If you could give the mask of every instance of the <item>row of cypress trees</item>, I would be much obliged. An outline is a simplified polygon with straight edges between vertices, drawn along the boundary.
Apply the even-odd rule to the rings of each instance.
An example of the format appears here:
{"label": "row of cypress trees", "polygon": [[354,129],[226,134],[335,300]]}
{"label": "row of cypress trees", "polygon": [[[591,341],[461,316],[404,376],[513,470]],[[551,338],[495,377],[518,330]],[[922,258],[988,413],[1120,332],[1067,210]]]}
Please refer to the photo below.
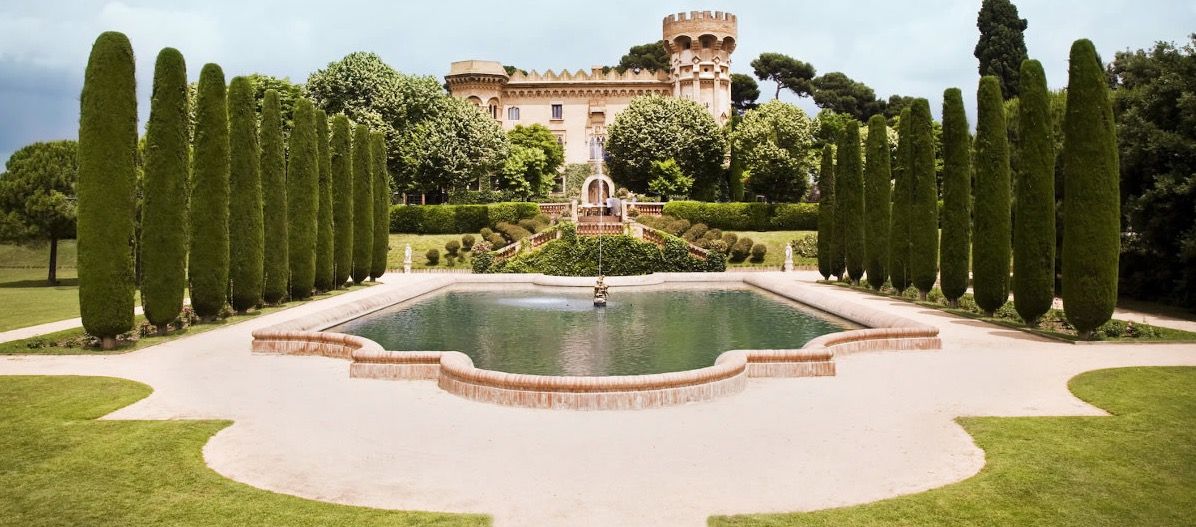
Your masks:
{"label": "row of cypress trees", "polygon": [[[970,278],[976,304],[990,316],[1007,302],[1012,289],[1016,311],[1029,324],[1034,326],[1051,307],[1055,289],[1055,203],[1053,169],[1055,162],[1047,84],[1041,63],[1027,59],[1022,65],[1018,115],[1006,116],[998,78],[982,77],[977,91],[978,117],[975,140],[970,137],[960,89],[952,88],[943,93],[943,215],[940,241],[931,117],[927,100],[918,98],[900,114],[896,167],[891,167],[884,118],[876,115],[870,121],[865,175],[861,180],[858,124],[849,124],[838,142],[837,154],[825,147],[819,186],[822,197],[819,221],[819,269],[825,279],[833,275],[858,283],[866,267],[869,285],[879,290],[887,280],[900,292],[913,285],[923,299],[938,280],[945,298],[954,306],[967,290]],[[1070,58],[1067,108],[1064,123],[1064,213],[1062,293],[1066,317],[1083,338],[1110,319],[1116,301],[1119,237],[1118,164],[1114,124],[1103,70],[1091,41],[1081,39],[1073,45]],[[1011,147],[1006,130],[1008,117],[1017,119],[1023,137]],[[1011,148],[1017,148],[1022,161],[1015,179],[1010,166]]]}
{"label": "row of cypress trees", "polygon": [[[97,38],[89,58],[81,100],[78,196],[80,307],[85,329],[111,349],[117,336],[132,329],[135,288],[134,250],[142,254],[142,300],[147,320],[162,332],[181,315],[185,287],[189,289],[194,312],[204,320],[218,316],[229,303],[238,312],[291,298],[306,299],[314,291],[344,286],[352,263],[355,283],[378,278],[385,272],[389,219],[389,187],[384,140],[358,124],[356,148],[347,140],[348,118],[336,115],[331,146],[326,115],[305,98],[297,100],[289,144],[285,143],[279,95],[268,89],[262,102],[260,133],[253,85],[247,77],[235,77],[227,87],[221,67],[208,63],[201,71],[196,94],[194,139],[189,141],[189,102],[185,60],[177,49],[164,48],[157,57],[146,137],[141,235],[138,241],[135,230],[137,129],[134,56],[126,35],[108,31]],[[341,230],[349,230],[347,241],[335,239]],[[333,207],[346,204],[352,208],[337,212]],[[354,230],[360,243],[352,244]]]}

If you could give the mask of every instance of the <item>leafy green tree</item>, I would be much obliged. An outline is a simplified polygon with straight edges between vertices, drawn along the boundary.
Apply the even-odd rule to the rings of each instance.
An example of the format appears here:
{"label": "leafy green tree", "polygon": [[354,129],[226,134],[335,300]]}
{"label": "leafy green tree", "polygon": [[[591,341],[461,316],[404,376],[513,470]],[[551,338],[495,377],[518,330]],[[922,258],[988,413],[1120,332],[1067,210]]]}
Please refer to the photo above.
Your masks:
{"label": "leafy green tree", "polygon": [[816,70],[812,65],[780,53],[765,52],[751,62],[754,74],[760,81],[771,81],[776,83],[776,90],[774,94],[774,99],[779,99],[780,90],[786,89],[801,97],[812,96],[814,91],[811,81],[816,76]]}
{"label": "leafy green tree", "polygon": [[277,94],[281,112],[286,130],[293,126],[293,112],[297,100],[308,97],[304,85],[291,82],[289,78],[281,78],[259,73],[254,73],[246,76],[252,86],[257,115],[261,115],[264,110],[265,93],[273,89]]}
{"label": "leafy green tree", "polygon": [[910,173],[914,185],[910,219],[911,256],[909,269],[913,284],[918,290],[921,298],[925,299],[937,280],[939,255],[938,212],[937,204],[938,190],[935,168],[935,150],[932,121],[929,105],[927,99],[916,99],[911,108],[911,132]]}
{"label": "leafy green tree", "polygon": [[261,154],[260,166],[263,192],[264,255],[263,300],[268,304],[276,304],[286,299],[289,284],[288,223],[288,209],[286,168],[282,113],[278,91],[268,89],[264,95],[260,128]]}
{"label": "leafy green tree", "polygon": [[892,205],[889,254],[889,272],[891,284],[899,293],[910,287],[912,278],[911,271],[911,219],[914,191],[914,182],[911,168],[912,154],[911,108],[907,108],[900,114],[898,122],[899,138]]}
{"label": "leafy green tree", "polygon": [[182,311],[186,281],[188,204],[187,195],[189,176],[189,142],[188,123],[189,107],[185,61],[181,53],[173,48],[165,48],[157,55],[149,120],[147,124],[140,247],[142,255],[142,271],[141,290],[145,318],[163,333]]}
{"label": "leafy green tree", "polygon": [[961,91],[957,88],[949,88],[944,92],[942,136],[944,150],[943,211],[940,268],[940,285],[944,296],[953,307],[966,292],[970,278],[972,175],[971,139]]}
{"label": "leafy green tree", "polygon": [[770,201],[799,201],[808,187],[807,175],[810,161],[808,153],[813,143],[812,122],[801,109],[793,105],[774,100],[747,112],[736,126],[731,138],[733,150],[742,158],[744,168],[749,173],[748,184],[754,193],[766,195]]}
{"label": "leafy green tree", "polygon": [[980,37],[973,54],[979,60],[979,75],[984,76],[997,76],[1005,98],[1014,98],[1019,91],[1019,73],[1022,62],[1027,59],[1027,51],[1024,39],[1024,32],[1028,26],[1027,20],[1019,17],[1017,7],[1009,0],[983,0],[977,21]]}
{"label": "leafy green tree", "polygon": [[650,174],[651,179],[648,186],[649,192],[661,196],[662,199],[667,201],[670,197],[687,195],[693,183],[694,179],[684,174],[678,164],[672,159],[653,163]]}
{"label": "leafy green tree", "polygon": [[741,113],[756,107],[756,102],[760,96],[760,91],[759,86],[755,79],[748,75],[736,73],[731,74],[731,95],[732,107]]}
{"label": "leafy green tree", "polygon": [[1067,109],[1065,118],[1063,158],[1065,181],[1064,203],[1063,296],[1065,316],[1082,338],[1089,338],[1095,329],[1110,319],[1117,300],[1118,265],[1120,236],[1119,166],[1115,126],[1108,94],[1107,78],[1091,41],[1081,39],[1073,44],[1070,55]]}
{"label": "leafy green tree", "polygon": [[849,123],[837,148],[836,179],[836,235],[843,245],[843,252],[847,275],[852,283],[858,283],[864,274],[865,258],[865,232],[863,179],[860,146],[859,127],[857,123]]}
{"label": "leafy green tree", "polygon": [[819,272],[826,281],[830,276],[838,274],[834,262],[835,217],[835,189],[834,148],[830,143],[823,147],[821,159],[821,167],[818,180],[819,199],[818,220],[818,258]]}
{"label": "leafy green tree", "polygon": [[728,199],[732,202],[740,202],[744,200],[746,171],[744,153],[737,148],[733,139],[735,132],[744,117],[738,113],[733,113],[724,129],[727,136],[730,148],[729,156],[730,158],[727,171],[727,181]]}
{"label": "leafy green tree", "polygon": [[826,145],[837,145],[839,137],[843,134],[847,124],[856,120],[853,117],[845,114],[840,114],[828,109],[821,109],[813,121],[812,126],[814,138],[814,144],[815,148],[820,149]]}
{"label": "leafy green tree", "polygon": [[1041,64],[1035,60],[1028,60],[1022,63],[1020,74],[1020,111],[1017,117],[1022,140],[1017,145],[1021,169],[1016,178],[1016,204],[1014,224],[1013,262],[1014,268],[1012,286],[1016,310],[1028,324],[1033,325],[1050,309],[1054,296],[1055,220],[1054,172],[1055,154],[1052,133],[1052,120],[1047,82]]}
{"label": "leafy green tree", "polygon": [[911,107],[916,98],[909,96],[904,96],[895,94],[890,96],[884,106],[884,117],[890,121],[895,121],[904,109]]}
{"label": "leafy green tree", "polygon": [[662,40],[644,44],[632,46],[626,54],[621,57],[618,65],[614,69],[620,73],[630,70],[668,71],[670,69],[669,54]]}
{"label": "leafy green tree", "polygon": [[290,137],[287,171],[288,250],[291,298],[301,300],[310,297],[314,289],[315,275],[317,234],[319,173],[317,126],[317,113],[312,103],[306,99],[300,99],[295,107],[294,124]]}
{"label": "leafy green tree", "polygon": [[88,333],[100,338],[103,349],[113,349],[117,336],[132,329],[134,304],[134,271],[133,267],[135,158],[137,146],[137,116],[133,49],[126,36],[117,32],[105,32],[97,37],[88,60],[81,97],[78,155],[77,212],[79,298],[83,326]]}
{"label": "leafy green tree", "polygon": [[975,187],[975,225],[973,251],[973,276],[974,294],[977,305],[990,315],[1007,302],[1009,291],[1011,220],[1009,151],[1005,126],[1005,116],[1001,96],[1000,80],[994,76],[984,76],[980,82],[978,92],[978,118],[974,157]]}
{"label": "leafy green tree", "polygon": [[[324,110],[316,110],[317,163],[319,172],[317,194],[318,205],[317,220],[316,267],[314,284],[316,291],[328,291],[334,289],[334,254],[333,231],[332,187],[330,140],[328,125],[328,116]],[[385,157],[380,162],[385,165]]]}
{"label": "leafy green tree", "polygon": [[518,145],[512,145],[507,158],[498,174],[498,188],[511,194],[523,200],[528,200],[535,196],[542,196],[551,191],[552,180],[550,174],[546,173],[547,159],[543,151],[537,148]]}
{"label": "leafy green tree", "polygon": [[694,179],[694,190],[698,192],[708,191],[717,185],[726,151],[726,140],[715,120],[706,109],[695,102],[679,98],[652,95],[634,98],[627,108],[618,114],[607,130],[606,153],[610,175],[616,182],[635,192],[646,192],[653,162],[674,159],[683,172]]}
{"label": "leafy green tree", "polygon": [[372,132],[371,137],[372,158],[373,163],[371,174],[374,202],[373,210],[374,216],[374,229],[372,249],[372,259],[370,269],[370,277],[375,280],[383,275],[387,269],[388,259],[391,194],[390,187],[390,177],[387,167],[386,145],[384,135],[379,132]]}
{"label": "leafy green tree", "polygon": [[884,101],[878,100],[873,89],[862,83],[854,80],[840,72],[831,72],[818,77],[812,80],[814,103],[821,108],[852,116],[856,120],[862,122],[867,120],[871,115],[884,112],[885,106]]}
{"label": "leafy green tree", "polygon": [[73,141],[35,142],[18,150],[7,160],[5,172],[0,177],[0,240],[12,242],[49,241],[50,252],[48,278],[49,285],[57,285],[57,249],[59,240],[75,237],[76,228],[76,200],[75,191],[78,171],[77,156],[77,143]]}
{"label": "leafy green tree", "polygon": [[864,213],[866,217],[865,233],[864,237],[866,244],[865,264],[869,285],[874,289],[879,290],[887,280],[887,270],[891,199],[891,152],[888,140],[888,127],[883,115],[878,114],[873,116],[869,121],[866,156],[866,168],[864,186]]}
{"label": "leafy green tree", "polygon": [[352,126],[348,117],[343,114],[339,114],[333,117],[330,148],[331,156],[332,194],[334,261],[334,287],[342,287],[349,279],[353,257],[353,183],[354,179]]}
{"label": "leafy green tree", "polygon": [[426,192],[459,188],[490,175],[501,167],[508,154],[509,147],[506,135],[498,122],[466,101],[454,98],[444,98],[438,105],[440,109],[437,114],[418,123],[398,146],[402,178],[407,184],[405,189]]}
{"label": "leafy green tree", "polygon": [[196,314],[205,319],[211,319],[219,315],[228,301],[230,254],[229,223],[230,173],[230,146],[226,91],[223,71],[218,65],[209,63],[202,68],[198,85],[195,134],[192,174],[191,244],[188,263],[191,303]]}
{"label": "leafy green tree", "polygon": [[260,152],[258,140],[258,127],[251,83],[247,77],[234,77],[228,90],[230,163],[229,228],[230,247],[236,247],[230,254],[230,298],[233,309],[241,314],[262,303],[264,258],[263,201],[260,174]]}
{"label": "leafy green tree", "polygon": [[1196,101],[1196,35],[1192,35],[1184,46],[1160,41],[1150,49],[1119,52],[1109,69],[1116,81],[1113,100],[1118,130],[1120,168],[1125,230],[1134,234],[1125,237],[1120,262],[1121,293],[1148,300],[1176,302],[1189,308],[1196,308],[1196,211],[1196,113],[1178,101]]}
{"label": "leafy green tree", "polygon": [[538,123],[529,125],[517,125],[507,133],[509,144],[538,149],[544,153],[546,160],[545,172],[554,174],[564,165],[564,149],[561,143],[553,132],[543,125]]}
{"label": "leafy green tree", "polygon": [[369,130],[365,125],[359,124],[354,129],[353,152],[353,258],[351,274],[354,282],[360,284],[368,277],[372,260],[373,226],[373,195],[372,172],[373,164]]}

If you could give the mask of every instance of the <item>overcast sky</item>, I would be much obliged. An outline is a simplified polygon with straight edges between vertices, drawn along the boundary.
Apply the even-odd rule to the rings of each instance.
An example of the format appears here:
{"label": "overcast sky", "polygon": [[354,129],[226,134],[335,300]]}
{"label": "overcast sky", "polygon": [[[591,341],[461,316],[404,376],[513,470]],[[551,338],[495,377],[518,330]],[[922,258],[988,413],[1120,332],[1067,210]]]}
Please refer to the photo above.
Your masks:
{"label": "overcast sky", "polygon": [[[614,64],[630,45],[661,39],[662,16],[682,10],[728,10],[739,15],[739,39],[732,66],[734,71],[751,74],[750,61],[762,51],[782,52],[813,64],[820,73],[840,71],[871,86],[883,99],[894,93],[929,98],[937,117],[944,88],[961,86],[969,106],[973,106],[978,64],[972,54],[978,33],[974,23],[981,0],[820,0],[816,1],[590,0],[421,1],[417,2],[205,0],[194,1],[84,0],[5,0],[0,6],[0,160],[6,160],[15,149],[32,141],[76,138],[80,88],[90,45],[102,30],[119,30],[130,36],[136,54],[140,112],[144,129],[154,59],[159,49],[169,45],[183,51],[192,81],[206,61],[221,64],[227,77],[259,72],[303,82],[311,72],[355,50],[373,50],[401,72],[444,76],[451,61],[472,58],[496,60],[530,70],[588,69],[591,65]],[[1015,0],[1022,17],[1030,20],[1026,36],[1030,56],[1043,61],[1051,87],[1064,86],[1069,43],[1080,37],[1091,38],[1106,61],[1118,50],[1148,47],[1158,40],[1182,41],[1196,29],[1196,0]],[[762,100],[771,97],[772,86],[762,85]],[[810,101],[796,101],[811,112]]]}

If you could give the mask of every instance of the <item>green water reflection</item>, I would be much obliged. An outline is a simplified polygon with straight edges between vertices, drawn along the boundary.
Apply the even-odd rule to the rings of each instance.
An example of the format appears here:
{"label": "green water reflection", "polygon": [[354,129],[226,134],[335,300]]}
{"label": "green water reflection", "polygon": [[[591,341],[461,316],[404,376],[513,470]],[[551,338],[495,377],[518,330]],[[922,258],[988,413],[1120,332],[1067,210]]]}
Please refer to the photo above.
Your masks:
{"label": "green water reflection", "polygon": [[613,289],[606,308],[595,308],[588,290],[521,286],[489,287],[478,289],[457,289],[437,293],[389,308],[331,329],[372,339],[391,351],[460,351],[470,356],[477,367],[504,372],[550,375],[628,375],[680,371],[710,366],[721,352],[734,349],[798,348],[815,337],[845,329],[844,324],[821,318],[792,303],[756,290],[702,287],[658,289]]}

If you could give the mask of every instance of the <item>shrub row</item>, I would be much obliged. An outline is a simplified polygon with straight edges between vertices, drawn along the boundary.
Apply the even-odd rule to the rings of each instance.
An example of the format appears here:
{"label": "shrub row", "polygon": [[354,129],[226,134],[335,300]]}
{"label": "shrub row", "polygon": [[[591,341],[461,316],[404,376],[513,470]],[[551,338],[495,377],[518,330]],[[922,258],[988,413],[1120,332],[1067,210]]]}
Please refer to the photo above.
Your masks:
{"label": "shrub row", "polygon": [[501,222],[516,224],[521,220],[534,218],[540,212],[536,203],[509,202],[483,205],[396,205],[392,207],[390,229],[392,233],[436,234],[458,234],[479,232],[484,228],[494,228]]}
{"label": "shrub row", "polygon": [[686,220],[693,224],[701,223],[709,227],[725,230],[748,231],[802,230],[817,230],[818,205],[814,203],[713,203],[689,201],[673,201],[665,204],[664,214]]}

